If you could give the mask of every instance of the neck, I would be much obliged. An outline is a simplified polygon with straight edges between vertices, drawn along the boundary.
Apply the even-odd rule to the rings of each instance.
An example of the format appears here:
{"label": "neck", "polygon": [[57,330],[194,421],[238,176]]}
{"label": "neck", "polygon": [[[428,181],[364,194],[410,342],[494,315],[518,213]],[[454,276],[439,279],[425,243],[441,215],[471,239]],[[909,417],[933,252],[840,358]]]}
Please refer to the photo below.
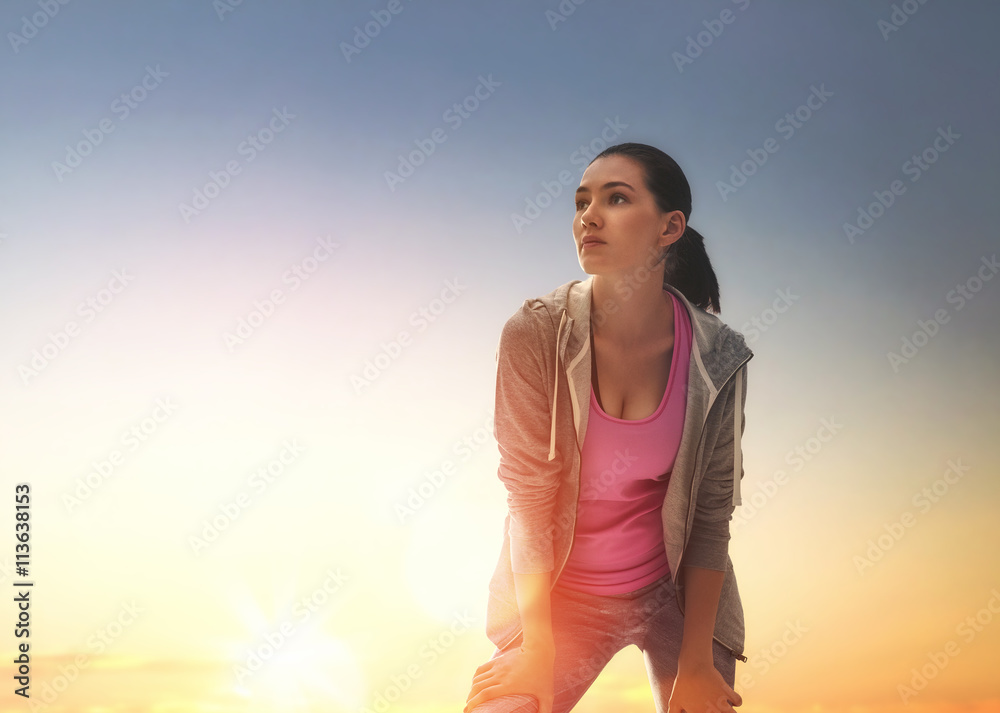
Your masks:
{"label": "neck", "polygon": [[672,301],[662,286],[662,273],[651,272],[649,278],[642,282],[636,279],[626,281],[618,277],[594,275],[591,302],[591,327],[595,337],[624,347],[641,344],[673,335],[673,310]]}

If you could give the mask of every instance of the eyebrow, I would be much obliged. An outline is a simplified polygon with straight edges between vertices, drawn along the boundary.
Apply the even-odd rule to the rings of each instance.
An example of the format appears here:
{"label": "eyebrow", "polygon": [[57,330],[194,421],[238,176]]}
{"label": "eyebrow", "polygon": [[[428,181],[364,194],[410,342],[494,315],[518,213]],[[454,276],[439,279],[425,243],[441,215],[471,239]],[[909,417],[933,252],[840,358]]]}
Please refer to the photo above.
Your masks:
{"label": "eyebrow", "polygon": [[[612,187],[623,186],[628,188],[634,191],[635,189],[629,184],[625,182],[621,181],[612,181],[604,184],[600,189],[607,189]],[[581,185],[576,192],[578,194],[582,192],[589,192],[589,189]]]}

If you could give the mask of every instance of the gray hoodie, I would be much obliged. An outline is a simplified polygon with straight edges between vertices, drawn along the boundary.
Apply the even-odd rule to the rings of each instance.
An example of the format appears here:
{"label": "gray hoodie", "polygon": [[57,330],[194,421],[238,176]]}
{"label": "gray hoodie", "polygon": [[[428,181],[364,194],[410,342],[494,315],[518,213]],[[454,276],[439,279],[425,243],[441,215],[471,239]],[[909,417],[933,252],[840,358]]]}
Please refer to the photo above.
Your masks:
{"label": "gray hoodie", "polygon": [[[494,430],[500,453],[498,476],[508,490],[504,537],[500,557],[490,583],[486,625],[487,636],[501,651],[512,644],[521,630],[513,573],[551,573],[553,586],[563,570],[572,546],[580,485],[581,454],[587,428],[591,382],[590,329],[593,275],[584,280],[573,280],[538,298],[527,300],[504,324],[496,352],[497,372]],[[743,609],[728,548],[730,518],[741,499],[743,414],[746,396],[746,367],[753,355],[742,335],[724,324],[720,318],[692,304],[672,285],[664,285],[690,313],[693,332],[686,410],[681,441],[662,506],[664,543],[680,612],[684,612],[683,564],[725,572],[713,637],[742,662],[745,637]]]}

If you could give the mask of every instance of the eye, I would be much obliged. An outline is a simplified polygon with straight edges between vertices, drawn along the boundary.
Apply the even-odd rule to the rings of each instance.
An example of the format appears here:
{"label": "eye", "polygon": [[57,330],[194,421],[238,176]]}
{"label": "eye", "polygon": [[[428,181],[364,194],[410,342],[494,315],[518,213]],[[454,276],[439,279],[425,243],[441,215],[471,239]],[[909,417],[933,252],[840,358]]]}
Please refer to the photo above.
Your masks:
{"label": "eye", "polygon": [[583,210],[583,206],[584,207],[586,202],[582,200],[577,200],[575,203],[577,212],[578,211]]}
{"label": "eye", "polygon": [[612,204],[615,204],[615,199],[620,197],[621,198],[627,202],[627,198],[624,194],[620,193],[616,193],[611,196],[611,200]]}

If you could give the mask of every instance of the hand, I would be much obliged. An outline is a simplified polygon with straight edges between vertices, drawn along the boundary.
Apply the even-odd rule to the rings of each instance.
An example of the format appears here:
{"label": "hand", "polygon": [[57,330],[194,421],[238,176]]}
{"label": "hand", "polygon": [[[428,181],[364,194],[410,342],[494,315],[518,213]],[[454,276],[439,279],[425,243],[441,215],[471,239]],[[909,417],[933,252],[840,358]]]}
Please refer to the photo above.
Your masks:
{"label": "hand", "polygon": [[676,676],[667,709],[668,713],[735,713],[733,706],[742,705],[742,698],[726,682],[710,660],[685,665],[681,662]]}
{"label": "hand", "polygon": [[467,713],[480,704],[497,697],[513,694],[525,694],[534,696],[538,701],[538,713],[551,713],[553,704],[553,685],[555,649],[550,647],[528,648],[521,647],[514,649],[488,661],[477,669],[473,681],[473,685],[462,713]]}

